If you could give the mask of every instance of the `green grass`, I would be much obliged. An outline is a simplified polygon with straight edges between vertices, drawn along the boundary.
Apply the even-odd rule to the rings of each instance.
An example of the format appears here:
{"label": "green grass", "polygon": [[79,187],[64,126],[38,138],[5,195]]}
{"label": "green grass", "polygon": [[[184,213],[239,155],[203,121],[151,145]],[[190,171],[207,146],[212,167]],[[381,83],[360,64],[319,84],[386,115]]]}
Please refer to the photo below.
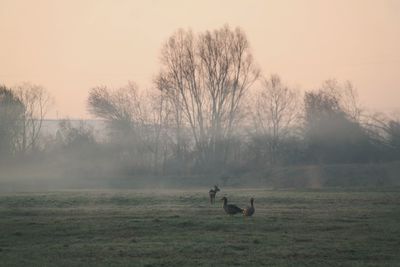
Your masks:
{"label": "green grass", "polygon": [[400,266],[400,189],[343,190],[275,191],[264,189],[252,189],[232,190],[224,188],[219,197],[226,194],[229,200],[240,206],[246,206],[250,197],[255,197],[256,212],[254,218],[232,217],[225,215],[219,201],[214,205],[208,204],[208,189],[184,191],[68,191],[41,193],[0,194],[0,265],[7,266],[203,266]]}

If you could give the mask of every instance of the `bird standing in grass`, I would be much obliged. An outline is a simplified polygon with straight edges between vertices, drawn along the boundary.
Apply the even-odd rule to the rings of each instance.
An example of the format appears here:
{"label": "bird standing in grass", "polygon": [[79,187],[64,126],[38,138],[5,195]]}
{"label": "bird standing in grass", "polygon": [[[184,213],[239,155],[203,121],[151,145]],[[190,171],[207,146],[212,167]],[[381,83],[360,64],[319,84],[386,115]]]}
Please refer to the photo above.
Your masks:
{"label": "bird standing in grass", "polygon": [[253,215],[255,211],[254,204],[254,198],[251,198],[250,200],[251,206],[249,206],[244,209],[243,210],[243,215],[246,216],[251,216]]}
{"label": "bird standing in grass", "polygon": [[235,205],[231,204],[227,204],[228,201],[226,197],[224,197],[220,199],[224,201],[224,203],[223,208],[226,213],[230,215],[233,215],[238,213],[242,213],[243,211],[244,210],[240,208]]}

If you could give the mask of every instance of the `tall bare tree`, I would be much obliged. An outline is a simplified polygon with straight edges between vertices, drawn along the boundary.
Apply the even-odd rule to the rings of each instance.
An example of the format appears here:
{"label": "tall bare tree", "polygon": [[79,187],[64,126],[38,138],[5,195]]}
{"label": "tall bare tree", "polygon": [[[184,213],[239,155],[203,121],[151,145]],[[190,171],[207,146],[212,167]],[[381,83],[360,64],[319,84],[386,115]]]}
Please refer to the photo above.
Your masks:
{"label": "tall bare tree", "polygon": [[23,83],[23,84],[16,86],[13,90],[18,99],[23,103],[24,107],[24,112],[21,121],[22,129],[19,136],[18,149],[20,152],[25,153],[29,150],[37,148],[37,143],[40,136],[41,131],[44,119],[50,106],[52,103],[52,99],[49,94],[42,86],[29,83]]}
{"label": "tall bare tree", "polygon": [[225,138],[229,138],[237,125],[238,113],[244,96],[251,85],[255,82],[259,75],[258,69],[254,64],[248,41],[243,31],[238,28],[232,30],[227,26],[220,29],[203,33],[196,35],[189,31],[180,30],[171,36],[164,46],[161,55],[162,69],[156,81],[158,88],[175,108],[177,130],[181,127],[190,127],[196,150],[199,152],[201,160],[215,156],[220,144]]}
{"label": "tall bare tree", "polygon": [[161,94],[158,96],[163,100],[163,104],[164,110],[168,115],[163,121],[162,127],[168,129],[174,132],[174,136],[170,136],[170,139],[174,145],[173,153],[175,158],[180,161],[185,161],[186,137],[186,128],[184,122],[184,115],[183,110],[181,104],[180,95],[178,91],[173,89],[168,79],[161,76],[155,80],[156,88],[160,90]]}
{"label": "tall bare tree", "polygon": [[253,116],[255,130],[257,135],[265,136],[264,137],[267,143],[269,156],[273,164],[276,160],[280,142],[291,133],[294,133],[296,124],[299,124],[300,99],[300,95],[298,91],[290,88],[283,83],[278,75],[272,75],[267,79],[263,80],[261,90],[256,94],[255,105]]}

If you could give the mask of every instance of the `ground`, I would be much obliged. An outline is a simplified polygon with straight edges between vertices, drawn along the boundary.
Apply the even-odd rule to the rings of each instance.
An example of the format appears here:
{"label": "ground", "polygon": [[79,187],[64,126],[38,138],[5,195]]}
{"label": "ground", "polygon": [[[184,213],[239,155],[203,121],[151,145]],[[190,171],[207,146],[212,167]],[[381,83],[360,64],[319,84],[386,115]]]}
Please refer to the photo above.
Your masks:
{"label": "ground", "polygon": [[231,202],[241,206],[248,206],[250,197],[254,197],[256,210],[254,217],[246,219],[239,215],[232,217],[224,214],[221,201],[211,206],[208,202],[208,188],[192,190],[150,190],[64,191],[37,193],[0,193],[0,266],[204,266],[400,266],[400,189],[332,189],[316,190],[222,189],[217,198],[226,195]]}

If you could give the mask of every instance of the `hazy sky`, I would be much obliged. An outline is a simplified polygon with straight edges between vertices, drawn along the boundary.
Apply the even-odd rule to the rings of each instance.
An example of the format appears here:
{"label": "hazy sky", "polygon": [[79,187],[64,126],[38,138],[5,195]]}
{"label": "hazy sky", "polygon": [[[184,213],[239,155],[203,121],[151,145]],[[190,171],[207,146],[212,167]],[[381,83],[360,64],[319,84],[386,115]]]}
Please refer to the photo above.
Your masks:
{"label": "hazy sky", "polygon": [[43,85],[55,97],[55,108],[49,115],[55,118],[57,110],[59,116],[88,117],[85,104],[89,88],[98,85],[120,86],[132,79],[143,89],[148,88],[159,69],[160,48],[167,38],[178,28],[191,28],[196,31],[219,28],[225,24],[241,27],[247,34],[254,55],[264,74],[279,73],[286,82],[303,90],[315,88],[324,80],[335,77],[340,80],[350,80],[356,85],[363,103],[373,108],[400,108],[400,0],[252,0],[163,0],[146,0],[140,1],[114,0],[0,0],[0,83],[9,86],[25,81]]}

